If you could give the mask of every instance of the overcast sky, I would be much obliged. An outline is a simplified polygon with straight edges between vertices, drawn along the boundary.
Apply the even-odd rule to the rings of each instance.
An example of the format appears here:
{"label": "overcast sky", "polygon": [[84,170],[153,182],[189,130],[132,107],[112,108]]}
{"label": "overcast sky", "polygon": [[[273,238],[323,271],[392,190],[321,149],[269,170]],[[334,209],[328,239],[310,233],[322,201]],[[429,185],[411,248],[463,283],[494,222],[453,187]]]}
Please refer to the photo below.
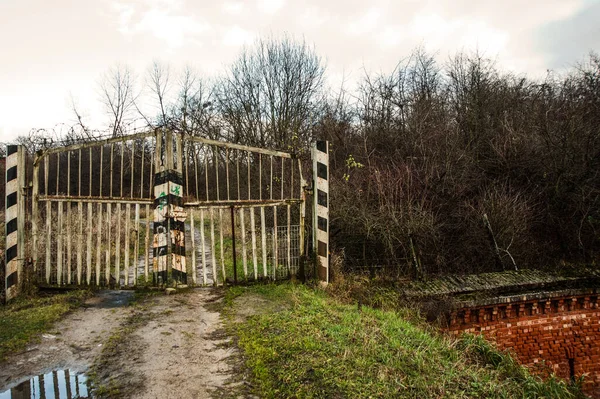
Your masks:
{"label": "overcast sky", "polygon": [[548,69],[561,71],[581,60],[591,50],[600,51],[600,0],[394,0],[320,0],[203,1],[199,0],[0,0],[0,141],[9,141],[33,128],[50,128],[59,122],[73,123],[69,105],[71,94],[93,128],[103,128],[106,121],[99,101],[98,82],[103,72],[118,63],[129,65],[141,75],[154,60],[168,62],[174,72],[186,65],[193,66],[205,77],[215,77],[237,56],[244,45],[249,45],[259,36],[278,36],[286,33],[314,45],[317,51],[326,61],[330,85],[338,85],[343,76],[352,85],[367,71],[388,72],[418,45],[435,52],[442,63],[457,51],[477,48],[511,71],[541,78]]}

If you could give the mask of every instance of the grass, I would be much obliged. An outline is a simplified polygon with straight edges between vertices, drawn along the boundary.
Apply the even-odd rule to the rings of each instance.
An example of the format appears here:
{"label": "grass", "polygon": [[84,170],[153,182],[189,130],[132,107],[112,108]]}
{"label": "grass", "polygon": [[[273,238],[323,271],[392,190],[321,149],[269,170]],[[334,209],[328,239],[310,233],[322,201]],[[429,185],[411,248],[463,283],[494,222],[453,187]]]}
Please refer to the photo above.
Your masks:
{"label": "grass", "polygon": [[5,306],[0,306],[0,361],[4,360],[8,354],[23,350],[29,343],[34,341],[43,333],[51,329],[54,323],[71,310],[77,307],[90,295],[90,291],[79,290],[45,297],[19,298]]}
{"label": "grass", "polygon": [[[516,363],[510,355],[497,351],[481,337],[467,336],[457,340],[443,336],[421,323],[410,321],[406,310],[399,312],[343,304],[319,291],[303,286],[285,285],[266,285],[244,288],[235,287],[228,290],[225,303],[228,323],[244,355],[257,395],[266,398],[548,398],[582,397],[577,388],[555,378],[543,381]],[[254,315],[241,322],[235,322],[236,306],[243,306],[245,295],[261,296],[268,302],[278,301],[287,304],[279,311]]]}

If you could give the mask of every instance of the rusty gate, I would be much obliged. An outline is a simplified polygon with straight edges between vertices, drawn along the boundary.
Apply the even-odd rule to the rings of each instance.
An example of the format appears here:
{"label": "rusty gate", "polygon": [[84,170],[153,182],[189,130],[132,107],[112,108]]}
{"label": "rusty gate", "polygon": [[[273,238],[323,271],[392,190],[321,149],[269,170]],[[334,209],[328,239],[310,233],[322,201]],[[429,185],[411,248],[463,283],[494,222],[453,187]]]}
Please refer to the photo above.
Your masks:
{"label": "rusty gate", "polygon": [[[294,154],[224,142],[161,130],[41,150],[34,158],[31,180],[31,204],[30,227],[22,244],[31,260],[40,282],[49,285],[76,285],[106,287],[128,287],[151,284],[156,285],[188,284],[197,285],[219,285],[240,280],[279,279],[298,273],[305,250],[306,181],[303,176],[302,163]],[[315,172],[314,179],[322,182],[328,178]],[[319,218],[320,231],[328,229]]]}

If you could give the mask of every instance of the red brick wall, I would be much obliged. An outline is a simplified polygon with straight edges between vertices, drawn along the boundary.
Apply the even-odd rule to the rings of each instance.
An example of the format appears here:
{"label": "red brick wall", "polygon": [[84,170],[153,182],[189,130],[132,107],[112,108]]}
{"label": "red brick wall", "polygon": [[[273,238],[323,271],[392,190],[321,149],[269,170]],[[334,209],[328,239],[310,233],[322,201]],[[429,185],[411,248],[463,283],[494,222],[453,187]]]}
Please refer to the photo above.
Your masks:
{"label": "red brick wall", "polygon": [[509,349],[513,351],[521,363],[530,367],[536,372],[543,373],[549,370],[561,377],[569,379],[573,373],[576,378],[585,374],[584,391],[600,398],[600,321],[600,311],[597,296],[582,295],[515,302],[504,304],[459,309],[451,314],[449,330],[457,335],[462,332],[481,333],[490,340],[495,342],[500,350]]}

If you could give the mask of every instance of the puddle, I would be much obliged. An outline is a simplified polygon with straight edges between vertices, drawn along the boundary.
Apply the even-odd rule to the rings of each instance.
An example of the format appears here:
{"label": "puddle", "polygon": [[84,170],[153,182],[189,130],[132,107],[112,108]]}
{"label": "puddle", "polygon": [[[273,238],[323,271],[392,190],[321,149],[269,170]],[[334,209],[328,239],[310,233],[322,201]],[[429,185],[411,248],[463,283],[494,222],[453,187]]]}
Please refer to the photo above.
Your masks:
{"label": "puddle", "polygon": [[67,369],[54,371],[34,377],[10,389],[0,393],[0,399],[63,399],[90,398],[87,383],[87,377],[83,374],[77,374]]}

